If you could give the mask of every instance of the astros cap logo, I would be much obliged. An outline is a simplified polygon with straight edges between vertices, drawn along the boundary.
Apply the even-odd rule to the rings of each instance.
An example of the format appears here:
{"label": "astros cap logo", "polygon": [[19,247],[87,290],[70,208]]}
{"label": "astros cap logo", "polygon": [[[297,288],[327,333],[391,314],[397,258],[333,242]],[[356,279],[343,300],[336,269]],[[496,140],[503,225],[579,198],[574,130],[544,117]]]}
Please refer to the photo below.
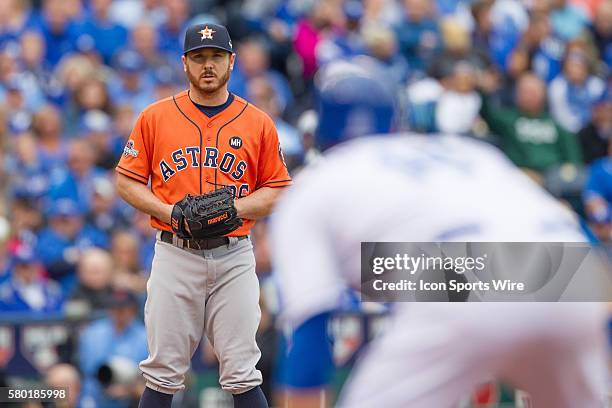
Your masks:
{"label": "astros cap logo", "polygon": [[208,39],[212,40],[213,38],[212,34],[216,33],[217,32],[213,30],[208,27],[208,24],[205,28],[198,32],[198,33],[202,35],[201,40]]}

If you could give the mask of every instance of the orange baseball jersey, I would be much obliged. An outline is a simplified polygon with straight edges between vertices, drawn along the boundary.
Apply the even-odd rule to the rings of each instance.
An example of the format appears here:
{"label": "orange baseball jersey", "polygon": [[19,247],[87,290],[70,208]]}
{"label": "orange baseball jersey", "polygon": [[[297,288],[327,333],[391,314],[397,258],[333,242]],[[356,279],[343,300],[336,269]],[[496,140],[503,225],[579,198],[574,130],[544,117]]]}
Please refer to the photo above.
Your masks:
{"label": "orange baseball jersey", "polygon": [[[284,161],[276,129],[270,117],[240,97],[235,96],[233,102],[221,112],[209,118],[197,108],[190,99],[187,90],[176,95],[159,101],[146,108],[139,116],[116,169],[119,173],[145,184],[149,182],[154,195],[166,204],[174,204],[187,194],[198,195],[229,184],[237,198],[244,197],[262,187],[282,187],[292,183]],[[248,235],[255,221],[244,220],[244,225],[228,236]],[[157,229],[172,231],[171,226],[152,216],[151,225]]]}

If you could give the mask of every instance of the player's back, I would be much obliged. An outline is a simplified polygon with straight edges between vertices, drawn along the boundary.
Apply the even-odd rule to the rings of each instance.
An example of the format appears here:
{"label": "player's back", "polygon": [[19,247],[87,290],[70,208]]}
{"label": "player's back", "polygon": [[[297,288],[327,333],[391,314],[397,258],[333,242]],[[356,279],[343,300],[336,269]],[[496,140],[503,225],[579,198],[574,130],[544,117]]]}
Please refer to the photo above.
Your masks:
{"label": "player's back", "polygon": [[333,217],[336,229],[344,236],[343,229],[351,236],[381,241],[446,241],[450,240],[513,241],[540,241],[555,238],[562,240],[583,240],[576,233],[578,228],[572,213],[533,182],[519,170],[496,148],[468,138],[441,135],[425,136],[410,134],[397,134],[384,139],[378,137],[366,138],[343,145],[329,152],[321,165],[304,172],[301,182],[317,190],[316,196],[325,197],[321,204],[332,204],[335,210],[325,209]]}
{"label": "player's back", "polygon": [[[279,258],[283,257],[283,248],[292,245],[307,247],[306,240],[325,240],[335,259],[334,263],[352,281],[359,280],[360,242],[443,242],[447,241],[496,242],[573,242],[585,239],[572,212],[566,208],[533,182],[492,146],[464,137],[443,135],[423,136],[405,133],[380,137],[362,138],[330,149],[322,161],[300,173],[278,209],[281,224],[291,219],[290,226],[276,225],[280,229],[298,229],[295,240],[288,238],[278,243]],[[310,256],[324,257],[328,254],[314,253]]]}

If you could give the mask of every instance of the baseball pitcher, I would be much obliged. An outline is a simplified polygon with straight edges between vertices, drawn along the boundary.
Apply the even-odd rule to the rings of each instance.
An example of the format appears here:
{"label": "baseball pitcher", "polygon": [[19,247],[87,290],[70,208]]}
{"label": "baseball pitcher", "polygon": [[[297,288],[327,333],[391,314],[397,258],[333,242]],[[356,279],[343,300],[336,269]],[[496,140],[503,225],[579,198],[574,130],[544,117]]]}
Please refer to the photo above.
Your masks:
{"label": "baseball pitcher", "polygon": [[274,123],[267,115],[240,97],[228,92],[227,86],[236,58],[228,31],[224,26],[213,24],[196,24],[186,31],[182,61],[189,84],[189,89],[148,106],[139,116],[116,168],[118,193],[128,203],[151,216],[151,225],[158,230],[151,273],[147,286],[145,312],[149,357],[139,364],[147,384],[139,407],[170,407],[173,394],[183,389],[191,358],[204,334],[213,346],[220,365],[220,384],[223,389],[233,394],[235,407],[268,407],[259,385],[263,379],[255,366],[261,355],[254,338],[260,318],[258,281],[255,272],[255,262],[249,233],[256,220],[267,215],[282,189],[291,183],[282,155]]}

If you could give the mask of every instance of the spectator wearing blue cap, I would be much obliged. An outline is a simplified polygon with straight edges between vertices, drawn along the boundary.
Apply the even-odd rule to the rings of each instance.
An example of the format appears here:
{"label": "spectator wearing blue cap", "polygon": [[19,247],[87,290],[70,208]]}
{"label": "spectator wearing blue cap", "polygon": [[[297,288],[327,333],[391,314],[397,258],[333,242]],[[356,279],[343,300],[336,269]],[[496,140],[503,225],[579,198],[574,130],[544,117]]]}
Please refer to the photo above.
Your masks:
{"label": "spectator wearing blue cap", "polygon": [[109,8],[112,2],[111,0],[93,0],[89,2],[90,9],[85,21],[80,28],[82,35],[89,35],[93,40],[95,49],[100,55],[104,63],[108,64],[117,50],[127,41],[128,33],[126,29],[113,21],[109,18]]}
{"label": "spectator wearing blue cap", "polygon": [[12,267],[10,279],[0,285],[0,312],[37,312],[41,313],[56,312],[60,311],[62,306],[63,300],[62,292],[59,286],[54,282],[43,277],[40,263],[31,248],[26,247],[22,247],[17,249],[12,261]]}
{"label": "spectator wearing blue cap", "polygon": [[53,202],[47,210],[48,226],[39,233],[36,250],[51,277],[59,281],[65,294],[69,294],[76,284],[76,265],[83,250],[92,247],[99,247],[104,248],[108,247],[108,237],[90,225],[84,224],[84,212],[77,202],[67,198],[63,198]]}
{"label": "spectator wearing blue cap", "polygon": [[548,91],[548,98],[552,115],[555,120],[569,132],[576,133],[590,122],[593,104],[601,98],[605,90],[605,84],[602,79],[590,73],[590,62],[586,53],[581,50],[571,50],[567,55],[564,61],[562,73],[550,83]]}
{"label": "spectator wearing blue cap", "polygon": [[592,111],[592,117],[590,122],[579,132],[578,136],[582,147],[584,159],[586,164],[590,164],[597,159],[608,156],[608,147],[612,138],[612,95],[609,89],[595,102]]}
{"label": "spectator wearing blue cap", "polygon": [[137,111],[141,111],[147,106],[154,101],[153,87],[151,81],[144,72],[147,67],[145,60],[136,52],[132,50],[125,50],[118,53],[115,60],[115,66],[119,77],[109,82],[109,92],[112,102],[115,104],[123,103],[131,105]]}

